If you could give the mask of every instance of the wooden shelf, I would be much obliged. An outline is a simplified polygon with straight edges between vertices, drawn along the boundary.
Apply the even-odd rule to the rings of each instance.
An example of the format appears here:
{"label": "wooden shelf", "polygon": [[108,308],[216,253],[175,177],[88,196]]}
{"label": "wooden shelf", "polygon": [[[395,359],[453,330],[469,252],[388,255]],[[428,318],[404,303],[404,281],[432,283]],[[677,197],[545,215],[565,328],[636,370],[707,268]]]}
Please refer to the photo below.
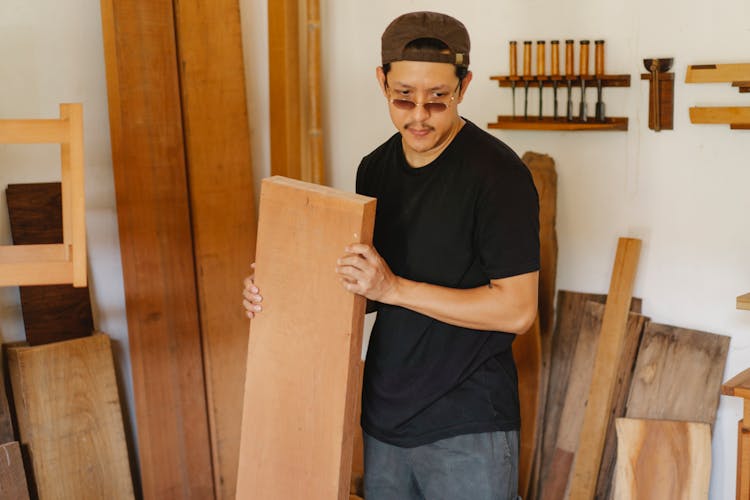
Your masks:
{"label": "wooden shelf", "polygon": [[596,121],[595,117],[589,117],[588,121],[584,122],[578,119],[571,121],[567,121],[565,117],[555,119],[552,117],[530,117],[525,119],[521,116],[498,116],[497,122],[487,124],[490,129],[538,130],[555,131],[624,131],[628,129],[628,118],[614,117],[608,118],[603,122]]}
{"label": "wooden shelf", "polygon": [[565,76],[561,75],[559,76],[543,75],[541,76],[519,77],[501,76],[491,76],[490,79],[497,82],[500,87],[512,87],[514,82],[517,87],[522,86],[528,81],[530,86],[538,87],[540,80],[544,87],[553,87],[556,81],[561,88],[567,86],[568,81],[570,81],[572,86],[580,86],[582,80],[585,80],[587,88],[595,87],[601,79],[602,87],[629,87],[631,78],[630,75],[603,75],[599,78],[593,75],[589,75],[582,78],[580,75],[571,77],[570,80]]}
{"label": "wooden shelf", "polygon": [[748,310],[750,310],[750,293],[742,295],[741,295],[737,297],[736,301],[736,305],[737,309]]}

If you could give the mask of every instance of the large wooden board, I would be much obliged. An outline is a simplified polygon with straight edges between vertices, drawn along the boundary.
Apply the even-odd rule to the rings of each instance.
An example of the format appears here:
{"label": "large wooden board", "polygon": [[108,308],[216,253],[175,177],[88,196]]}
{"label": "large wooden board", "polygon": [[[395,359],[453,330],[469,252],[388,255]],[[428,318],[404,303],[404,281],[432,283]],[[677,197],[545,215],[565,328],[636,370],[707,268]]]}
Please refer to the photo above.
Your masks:
{"label": "large wooden board", "polygon": [[630,418],[676,420],[702,422],[713,425],[718,407],[722,380],[730,341],[730,337],[655,323],[650,323],[645,330],[638,355],[628,400],[626,416]]}
{"label": "large wooden board", "polygon": [[0,445],[0,498],[11,500],[29,500],[29,494],[21,450],[18,442],[14,441]]}
{"label": "large wooden board", "polygon": [[247,343],[247,320],[237,302],[238,280],[249,272],[255,249],[256,221],[241,35],[238,0],[212,0],[208,9],[203,1],[175,1],[176,22],[188,179],[203,353],[215,488],[217,499],[235,499],[235,493]]}
{"label": "large wooden board", "polygon": [[[51,285],[47,286],[19,287],[27,343],[35,345],[92,335],[93,330],[93,319],[88,288],[69,285]],[[60,182],[53,183],[9,184],[6,189],[6,194],[12,238],[15,245],[48,244],[58,244],[63,242],[62,191]]]}
{"label": "large wooden board", "polygon": [[571,498],[578,500],[588,500],[594,497],[607,431],[607,425],[612,406],[617,376],[618,361],[622,355],[628,316],[631,304],[635,275],[640,254],[641,240],[629,238],[620,238],[618,244],[597,349],[583,425],[586,430],[580,437],[573,465],[571,483],[569,493]]}
{"label": "large wooden board", "polygon": [[39,498],[90,498],[129,499],[134,497],[110,340],[106,335],[96,334],[88,337],[34,347],[8,347],[8,361],[21,443],[29,449]]}
{"label": "large wooden board", "polygon": [[249,341],[237,491],[237,498],[304,498],[310,500],[347,499],[349,494],[356,401],[360,387],[358,375],[365,304],[364,298],[345,291],[335,271],[336,260],[343,255],[345,246],[354,241],[371,242],[376,200],[281,177],[273,177],[262,182],[255,281],[264,297],[264,310],[252,322]]}
{"label": "large wooden board", "polygon": [[616,421],[618,450],[615,492],[614,500],[704,500],[708,498],[711,464],[711,432],[709,424],[692,422],[631,419],[621,418]]}
{"label": "large wooden board", "polygon": [[110,127],[117,206],[138,438],[138,447],[143,492],[145,499],[180,498],[213,498],[214,494],[204,371],[184,149],[177,49],[172,1],[101,0],[102,20],[107,75]]}

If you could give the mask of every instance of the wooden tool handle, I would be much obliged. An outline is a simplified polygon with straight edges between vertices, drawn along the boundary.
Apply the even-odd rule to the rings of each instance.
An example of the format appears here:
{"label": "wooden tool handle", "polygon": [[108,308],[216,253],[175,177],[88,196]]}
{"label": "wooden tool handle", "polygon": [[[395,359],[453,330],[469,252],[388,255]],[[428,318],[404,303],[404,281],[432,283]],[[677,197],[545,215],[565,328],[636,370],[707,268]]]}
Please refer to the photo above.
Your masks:
{"label": "wooden tool handle", "polygon": [[538,77],[545,75],[545,47],[546,41],[537,41],[537,71],[536,73]]}
{"label": "wooden tool handle", "polygon": [[566,76],[571,77],[575,76],[574,63],[574,40],[565,40],[566,47],[565,66],[566,67],[565,72]]}
{"label": "wooden tool handle", "polygon": [[510,55],[510,69],[509,76],[514,77],[518,77],[517,68],[517,41],[510,41],[509,45]]}
{"label": "wooden tool handle", "polygon": [[589,40],[581,40],[580,45],[579,74],[582,76],[588,76],[589,48]]}
{"label": "wooden tool handle", "polygon": [[551,67],[550,74],[553,76],[560,76],[559,55],[559,40],[553,40],[549,43],[551,43]]}
{"label": "wooden tool handle", "polygon": [[600,77],[604,75],[604,40],[595,40],[595,74]]}
{"label": "wooden tool handle", "polygon": [[531,77],[531,49],[532,41],[524,41],[524,51],[523,74],[524,77]]}

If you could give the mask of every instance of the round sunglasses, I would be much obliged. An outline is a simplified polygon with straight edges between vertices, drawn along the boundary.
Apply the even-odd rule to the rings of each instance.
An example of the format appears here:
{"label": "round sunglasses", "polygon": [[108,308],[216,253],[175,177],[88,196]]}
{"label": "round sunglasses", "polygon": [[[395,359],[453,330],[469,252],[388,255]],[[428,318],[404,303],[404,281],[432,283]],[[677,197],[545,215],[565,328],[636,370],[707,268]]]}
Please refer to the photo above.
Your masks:
{"label": "round sunglasses", "polygon": [[[421,105],[427,113],[440,113],[446,111],[450,105],[455,99],[456,93],[459,91],[461,82],[460,81],[455,90],[451,93],[450,98],[446,101],[430,101],[419,103],[412,100],[392,97],[387,100],[397,109],[404,111],[410,111]],[[391,90],[386,81],[385,86],[388,93]]]}

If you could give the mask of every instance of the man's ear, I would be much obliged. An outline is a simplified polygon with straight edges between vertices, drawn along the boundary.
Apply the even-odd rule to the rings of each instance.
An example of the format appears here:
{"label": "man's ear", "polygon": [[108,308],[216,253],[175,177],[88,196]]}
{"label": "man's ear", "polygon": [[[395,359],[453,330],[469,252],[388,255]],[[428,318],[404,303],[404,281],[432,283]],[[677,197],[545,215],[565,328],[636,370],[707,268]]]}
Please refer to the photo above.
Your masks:
{"label": "man's ear", "polygon": [[386,87],[386,75],[381,66],[376,67],[376,77],[379,83],[381,91],[385,97],[388,97]]}
{"label": "man's ear", "polygon": [[474,74],[470,71],[469,70],[463,79],[461,85],[461,89],[457,100],[459,104],[461,101],[462,103],[463,98],[470,83]]}

